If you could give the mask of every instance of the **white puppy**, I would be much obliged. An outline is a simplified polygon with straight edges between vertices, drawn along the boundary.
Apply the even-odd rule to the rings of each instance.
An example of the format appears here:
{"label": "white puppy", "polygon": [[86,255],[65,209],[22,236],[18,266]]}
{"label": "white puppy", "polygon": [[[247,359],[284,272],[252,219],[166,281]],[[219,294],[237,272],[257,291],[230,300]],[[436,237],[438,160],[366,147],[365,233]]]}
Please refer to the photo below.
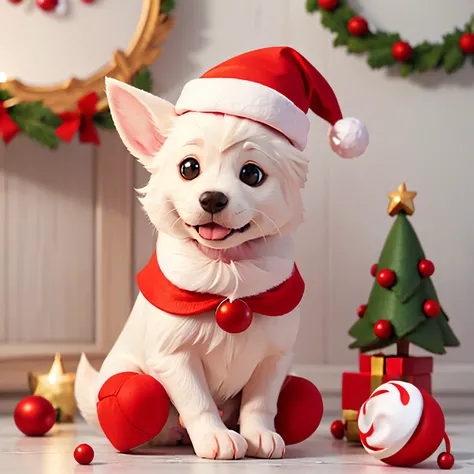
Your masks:
{"label": "white puppy", "polygon": [[[118,131],[125,145],[150,173],[150,181],[140,192],[143,209],[158,232],[156,256],[164,276],[175,286],[190,292],[218,295],[230,301],[264,293],[288,280],[295,270],[291,233],[302,221],[303,209],[300,191],[306,180],[308,162],[297,145],[273,126],[271,119],[255,121],[247,114],[230,114],[225,106],[204,111],[201,107],[177,114],[178,108],[164,100],[112,79],[107,79],[107,92],[111,111]],[[284,455],[285,443],[275,429],[278,396],[290,369],[293,348],[298,329],[300,316],[298,308],[279,318],[254,313],[250,328],[238,334],[227,333],[217,325],[214,310],[192,317],[175,316],[158,308],[140,293],[127,323],[98,374],[82,356],[77,375],[76,396],[80,410],[89,423],[98,426],[96,404],[99,390],[109,377],[125,371],[149,374],[163,385],[173,405],[168,424],[154,441],[166,444],[178,441],[175,426],[178,412],[198,456],[214,459],[239,459],[246,455],[267,458],[278,458]],[[229,411],[224,418],[240,417],[238,432],[229,429],[218,410]],[[216,89],[206,92],[220,94],[217,83]]]}

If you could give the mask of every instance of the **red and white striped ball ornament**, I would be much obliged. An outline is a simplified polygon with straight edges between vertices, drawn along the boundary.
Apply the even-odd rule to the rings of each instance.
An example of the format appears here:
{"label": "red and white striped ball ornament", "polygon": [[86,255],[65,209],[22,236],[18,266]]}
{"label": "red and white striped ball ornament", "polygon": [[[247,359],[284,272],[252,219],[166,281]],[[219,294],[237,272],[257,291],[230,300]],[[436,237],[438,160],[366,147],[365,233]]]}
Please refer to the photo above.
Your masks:
{"label": "red and white striped ball ornament", "polygon": [[402,467],[408,467],[422,462],[430,457],[438,448],[444,439],[446,443],[446,452],[439,455],[438,464],[441,469],[450,469],[454,463],[454,458],[450,452],[450,443],[445,431],[445,421],[443,412],[436,400],[428,393],[407,382],[395,381],[381,385],[362,406],[358,415],[358,426],[361,441],[366,451],[371,455],[387,464]]}

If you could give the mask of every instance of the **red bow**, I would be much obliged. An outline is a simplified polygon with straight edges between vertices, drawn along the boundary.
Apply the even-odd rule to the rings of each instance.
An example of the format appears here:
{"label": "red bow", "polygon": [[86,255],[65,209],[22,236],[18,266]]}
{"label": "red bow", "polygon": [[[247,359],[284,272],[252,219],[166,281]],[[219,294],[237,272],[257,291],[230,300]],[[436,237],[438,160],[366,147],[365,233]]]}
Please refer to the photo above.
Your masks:
{"label": "red bow", "polygon": [[7,144],[20,132],[20,128],[13,119],[9,115],[7,110],[2,102],[0,102],[0,134],[2,137],[5,144]]}
{"label": "red bow", "polygon": [[96,93],[92,92],[78,101],[78,107],[75,111],[59,114],[59,116],[63,122],[56,130],[57,136],[66,142],[70,142],[77,131],[79,130],[79,138],[82,143],[93,143],[99,146],[100,140],[93,121],[93,118],[97,111],[96,106],[99,100]]}

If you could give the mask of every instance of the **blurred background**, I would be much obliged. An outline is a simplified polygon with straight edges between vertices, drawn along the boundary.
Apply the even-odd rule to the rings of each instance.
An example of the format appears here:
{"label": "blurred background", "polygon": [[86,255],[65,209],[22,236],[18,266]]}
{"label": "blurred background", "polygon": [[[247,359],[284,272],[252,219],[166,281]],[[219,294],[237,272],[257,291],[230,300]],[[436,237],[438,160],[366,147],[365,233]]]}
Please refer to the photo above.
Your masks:
{"label": "blurred background", "polygon": [[[474,71],[470,61],[452,76],[440,70],[401,79],[397,69],[370,70],[364,56],[349,55],[345,48],[333,48],[333,34],[321,26],[319,13],[308,14],[304,0],[179,0],[173,13],[175,24],[157,61],[151,66],[154,93],[175,102],[184,84],[227,58],[247,50],[274,45],[289,45],[300,51],[326,77],[338,96],[344,115],[360,117],[368,127],[372,141],[364,157],[347,162],[328,151],[326,123],[310,114],[312,128],[306,153],[311,158],[309,180],[304,191],[306,221],[296,234],[297,262],[307,285],[295,362],[297,370],[314,380],[326,397],[328,407],[338,408],[342,371],[357,368],[357,352],[349,349],[348,328],[357,320],[357,306],[366,303],[373,281],[369,268],[376,263],[393,220],[387,213],[388,194],[405,181],[409,190],[418,191],[412,221],[428,258],[437,266],[432,282],[462,346],[436,358],[433,382],[436,393],[445,407],[469,409],[474,395],[473,303],[474,227],[471,190],[474,177],[473,127],[470,115],[474,108]],[[7,147],[0,143],[0,411],[9,411],[20,394],[27,393],[27,372],[48,370],[57,351],[62,353],[66,369],[74,372],[80,352],[87,351],[97,367],[125,322],[137,291],[133,278],[151,256],[156,236],[139,208],[133,189],[146,183],[147,173],[128,155],[115,132],[101,132],[100,147],[80,144],[77,137],[52,152],[20,134]],[[442,35],[464,25],[474,12],[472,0],[421,0],[349,1],[373,26],[398,33],[412,43],[441,40]],[[117,47],[128,42],[131,32],[120,26],[131,15],[126,7],[79,24],[83,36],[114,36]],[[59,56],[48,62],[33,51],[63,41],[60,36],[52,40],[39,37],[21,49],[38,70],[54,68],[54,61],[76,63],[85,52]],[[22,43],[22,33],[10,25],[8,49]]]}

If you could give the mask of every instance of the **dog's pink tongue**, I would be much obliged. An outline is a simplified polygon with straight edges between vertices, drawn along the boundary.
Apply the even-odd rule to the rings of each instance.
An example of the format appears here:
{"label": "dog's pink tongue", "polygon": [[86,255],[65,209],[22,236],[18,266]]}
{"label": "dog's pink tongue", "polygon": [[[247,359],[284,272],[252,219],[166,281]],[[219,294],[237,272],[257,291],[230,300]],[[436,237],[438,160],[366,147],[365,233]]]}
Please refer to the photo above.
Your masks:
{"label": "dog's pink tongue", "polygon": [[207,240],[220,240],[226,237],[231,231],[231,229],[226,228],[214,223],[210,223],[208,224],[199,226],[199,233],[201,237]]}

